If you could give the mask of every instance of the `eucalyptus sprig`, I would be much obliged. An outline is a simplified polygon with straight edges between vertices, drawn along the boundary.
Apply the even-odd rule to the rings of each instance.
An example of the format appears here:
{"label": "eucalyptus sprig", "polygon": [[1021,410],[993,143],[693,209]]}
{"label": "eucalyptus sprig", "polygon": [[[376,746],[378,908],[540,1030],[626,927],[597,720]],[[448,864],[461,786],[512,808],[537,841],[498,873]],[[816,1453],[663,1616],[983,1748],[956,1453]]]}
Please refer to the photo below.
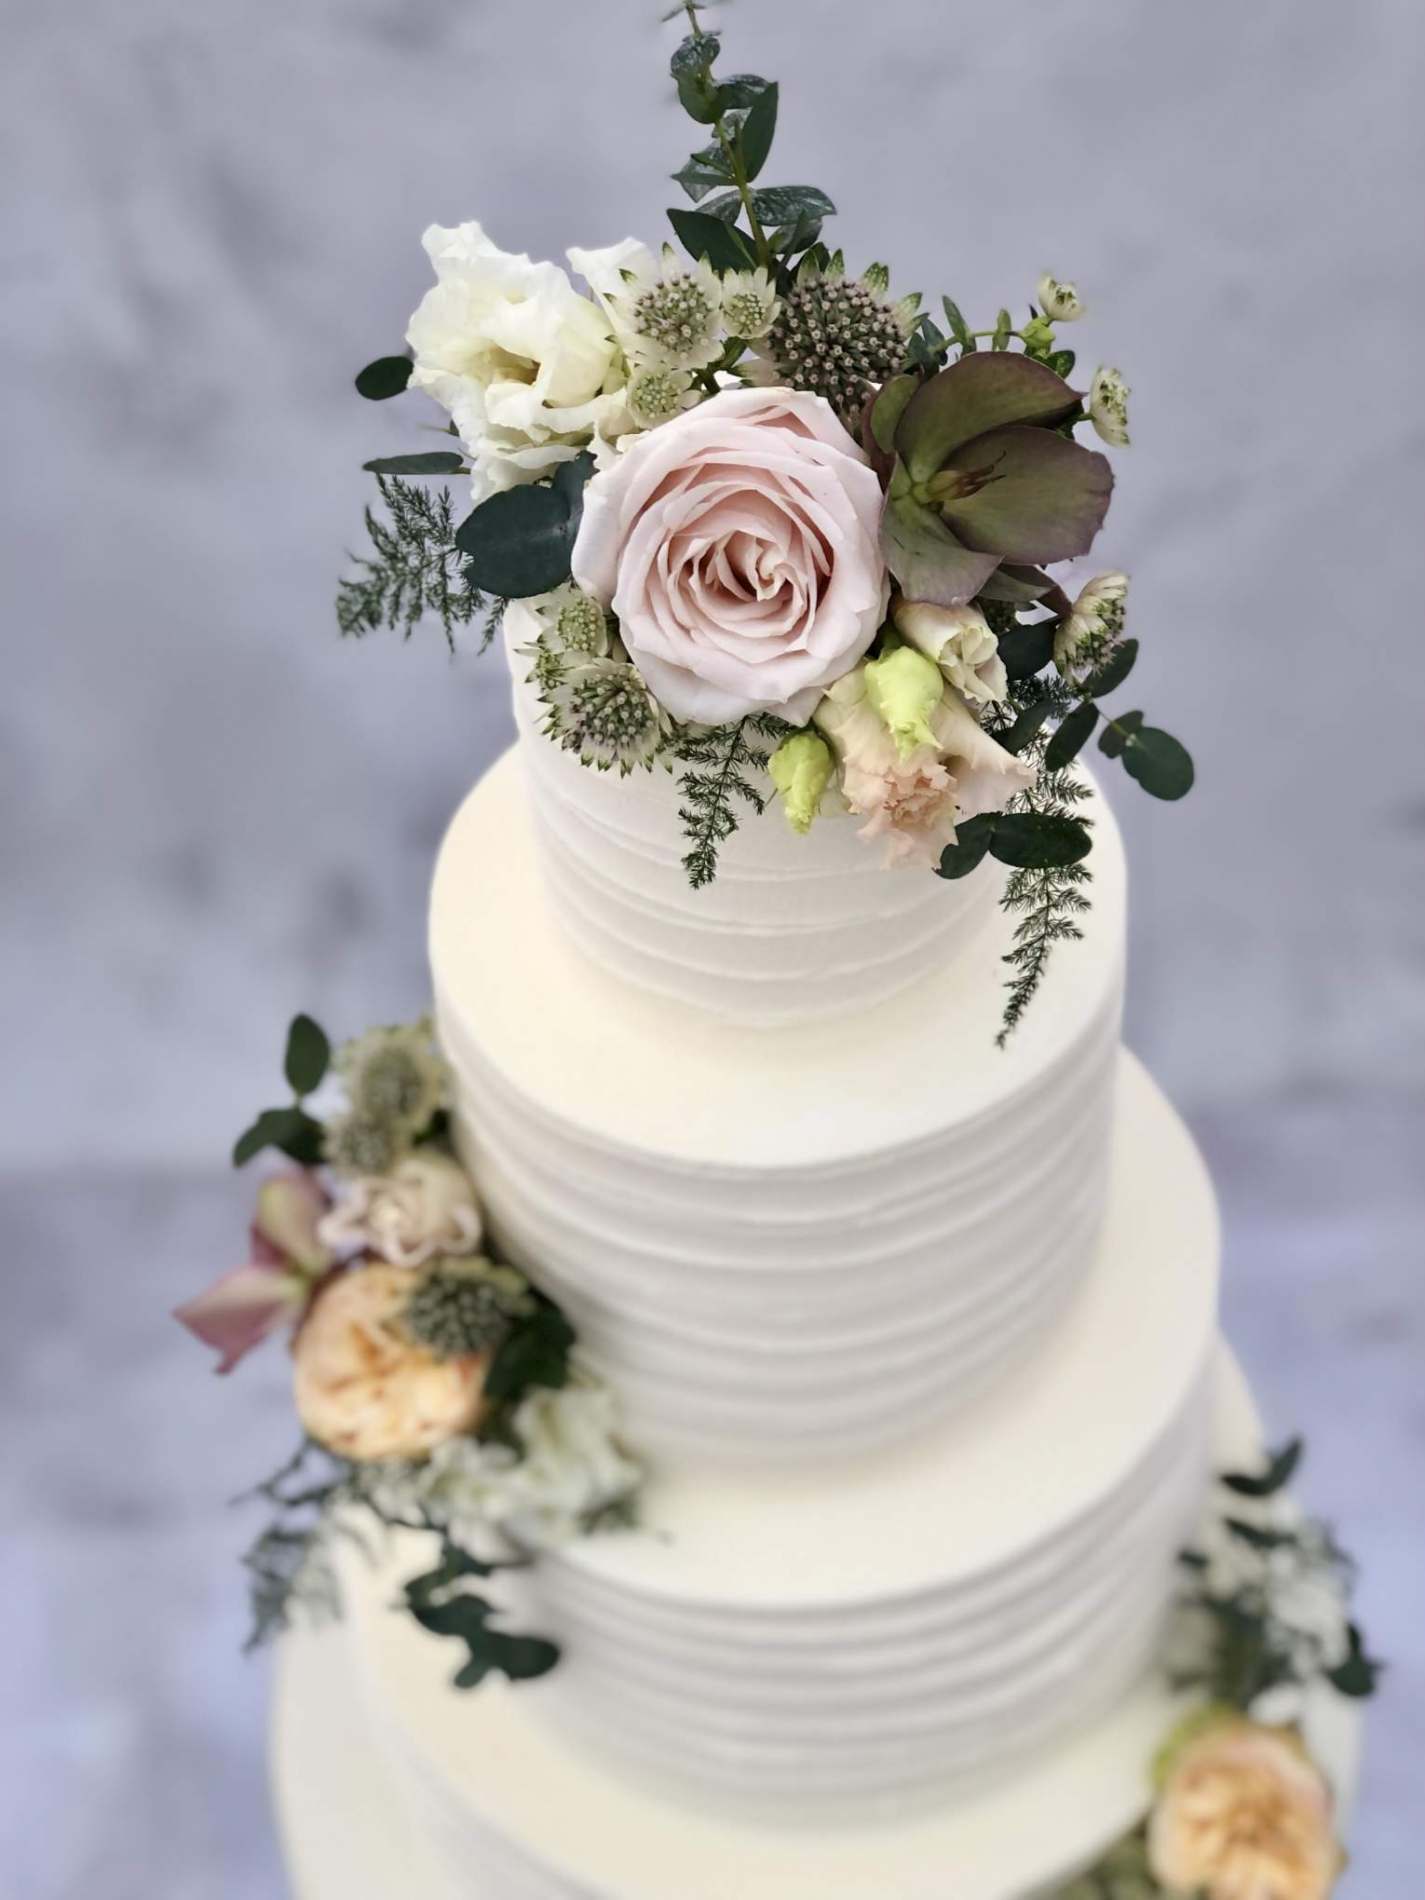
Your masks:
{"label": "eucalyptus sprig", "polygon": [[233,1166],[240,1167],[268,1147],[275,1148],[303,1167],[315,1166],[322,1158],[324,1127],[305,1107],[306,1100],[323,1082],[331,1062],[331,1043],[322,1028],[307,1014],[299,1014],[291,1020],[286,1041],[283,1064],[285,1078],[294,1094],[291,1103],[262,1110],[236,1141],[232,1154]]}

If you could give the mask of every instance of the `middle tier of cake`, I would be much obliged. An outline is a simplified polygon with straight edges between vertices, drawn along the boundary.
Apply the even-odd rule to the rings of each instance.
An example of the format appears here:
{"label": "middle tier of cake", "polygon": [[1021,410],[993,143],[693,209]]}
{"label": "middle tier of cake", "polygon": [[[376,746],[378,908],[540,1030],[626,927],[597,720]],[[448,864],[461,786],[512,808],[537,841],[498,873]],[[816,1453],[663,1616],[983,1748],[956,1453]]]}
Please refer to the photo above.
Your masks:
{"label": "middle tier of cake", "polygon": [[1046,985],[1006,1048],[996,1047],[1011,924],[996,911],[918,984],[824,1026],[742,1029],[617,981],[558,926],[539,867],[518,760],[509,754],[485,776],[456,817],[441,854],[432,895],[431,958],[440,1036],[456,1077],[456,1133],[500,1248],[567,1308],[589,1364],[618,1390],[633,1442],[680,1459],[806,1460],[908,1436],[1008,1375],[1048,1333],[1083,1280],[1102,1220],[1110,1143],[1122,988],[1125,884],[1121,845],[1109,811],[1095,798],[1094,904],[1080,941],[1058,945]]}

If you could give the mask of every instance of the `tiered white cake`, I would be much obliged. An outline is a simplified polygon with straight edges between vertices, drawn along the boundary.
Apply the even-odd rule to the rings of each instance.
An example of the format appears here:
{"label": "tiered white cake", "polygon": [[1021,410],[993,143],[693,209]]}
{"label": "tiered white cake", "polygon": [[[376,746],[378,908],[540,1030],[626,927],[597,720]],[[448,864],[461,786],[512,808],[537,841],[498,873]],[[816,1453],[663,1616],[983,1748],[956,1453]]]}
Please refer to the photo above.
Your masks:
{"label": "tiered white cake", "polygon": [[[565,1660],[540,1684],[455,1694],[442,1647],[387,1611],[395,1576],[352,1567],[353,1616],[342,1635],[292,1649],[284,1785],[319,1751],[380,1749],[365,1833],[424,1892],[478,1900],[1012,1900],[1068,1877],[1142,1809],[1147,1761],[1172,1715],[1154,1664],[1181,1546],[1196,1524],[1212,1460],[1252,1455],[1251,1407],[1216,1344],[1217,1233],[1211,1188],[1181,1123],[1118,1043],[1124,932],[1124,862],[1111,815],[1095,801],[1094,911],[1006,1050],[995,1047],[1007,930],[988,866],[960,885],[882,869],[845,820],[823,820],[799,842],[775,813],[736,834],[711,892],[685,889],[671,780],[600,778],[535,734],[527,689],[516,688],[523,742],[480,782],[451,827],[434,880],[431,949],[440,1032],[457,1077],[459,1138],[501,1247],[566,1306],[592,1365],[622,1393],[629,1437],[653,1466],[637,1530],[592,1537],[544,1558],[517,1583],[524,1623],[560,1640]],[[326,1900],[333,1866],[309,1785],[290,1830],[299,1892]],[[351,1678],[329,1645],[355,1645]]]}

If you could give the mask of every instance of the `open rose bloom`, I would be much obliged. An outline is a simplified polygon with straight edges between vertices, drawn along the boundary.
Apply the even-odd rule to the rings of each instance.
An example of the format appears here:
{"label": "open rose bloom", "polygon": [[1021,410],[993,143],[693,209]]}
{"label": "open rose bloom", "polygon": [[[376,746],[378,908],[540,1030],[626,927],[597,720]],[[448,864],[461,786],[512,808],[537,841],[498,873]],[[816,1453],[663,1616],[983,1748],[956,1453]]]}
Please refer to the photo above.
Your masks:
{"label": "open rose bloom", "polygon": [[1170,1894],[1207,1900],[1327,1900],[1342,1867],[1342,1856],[1334,1833],[1332,1793],[1293,1731],[1264,1727],[1247,1720],[1226,1716],[1184,1745],[1173,1761],[1150,1827],[1150,1863],[1154,1875]]}
{"label": "open rose bloom", "polygon": [[884,615],[889,586],[878,546],[881,487],[864,454],[822,398],[786,389],[728,389],[632,442],[613,465],[589,481],[572,563],[575,582],[617,614],[621,639],[655,696],[675,719],[713,725],[765,710],[797,724],[805,722],[826,688],[851,669],[873,641]]}

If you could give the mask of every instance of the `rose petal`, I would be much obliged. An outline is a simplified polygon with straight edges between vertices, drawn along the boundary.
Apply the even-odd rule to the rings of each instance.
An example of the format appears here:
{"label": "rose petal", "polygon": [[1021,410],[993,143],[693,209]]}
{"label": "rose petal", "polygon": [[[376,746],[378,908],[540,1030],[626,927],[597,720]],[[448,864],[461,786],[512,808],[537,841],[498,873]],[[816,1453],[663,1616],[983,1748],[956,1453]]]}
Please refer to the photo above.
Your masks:
{"label": "rose petal", "polygon": [[205,1344],[221,1354],[216,1371],[226,1375],[252,1349],[287,1320],[296,1320],[308,1296],[308,1283],[298,1274],[254,1261],[224,1274],[201,1295],[174,1310],[174,1317]]}

